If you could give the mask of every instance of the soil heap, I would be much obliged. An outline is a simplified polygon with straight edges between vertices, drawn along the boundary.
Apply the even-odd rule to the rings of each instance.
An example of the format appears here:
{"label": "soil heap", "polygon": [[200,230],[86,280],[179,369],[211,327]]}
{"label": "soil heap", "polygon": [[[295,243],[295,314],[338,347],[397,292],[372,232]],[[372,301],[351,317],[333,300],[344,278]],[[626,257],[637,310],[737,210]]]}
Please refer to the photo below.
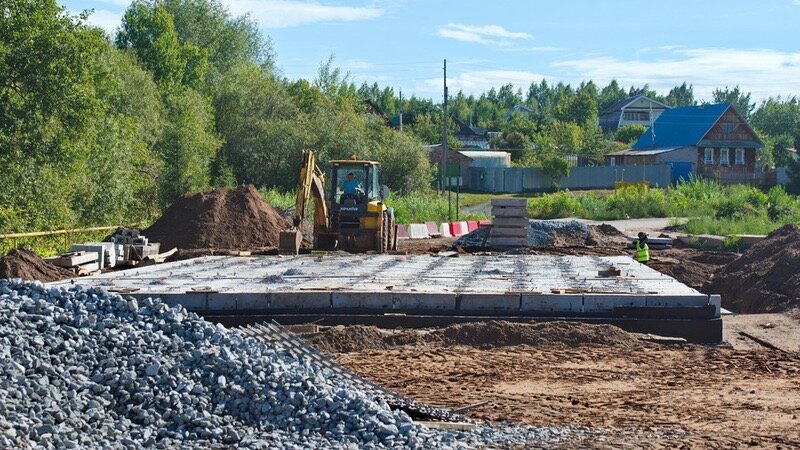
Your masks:
{"label": "soil heap", "polygon": [[162,250],[167,250],[176,247],[180,249],[205,249],[254,250],[278,245],[280,231],[291,225],[290,221],[282,216],[273,206],[264,199],[253,185],[247,185],[234,188],[219,188],[209,192],[185,195],[174,202],[152,226],[144,230],[143,234],[152,242],[159,242]]}
{"label": "soil heap", "polygon": [[740,257],[724,267],[704,289],[704,291],[722,294],[722,306],[741,313],[782,312],[800,305],[800,229],[795,225],[786,225],[771,233],[762,241],[749,248]]}
{"label": "soil heap", "polygon": [[372,326],[340,326],[329,328],[323,331],[305,336],[307,341],[324,351],[331,353],[342,353],[375,350],[383,350],[399,346],[421,346],[434,347],[463,345],[482,349],[520,345],[549,346],[612,345],[626,347],[631,347],[637,343],[637,339],[621,329],[610,325],[598,325],[568,322],[519,323],[503,321],[489,321],[450,325],[446,327],[430,330],[385,330]]}
{"label": "soil heap", "polygon": [[43,282],[51,282],[71,278],[75,276],[71,271],[51,264],[40,257],[34,251],[24,248],[11,250],[6,256],[0,258],[0,278],[19,278],[25,280],[37,280]]}

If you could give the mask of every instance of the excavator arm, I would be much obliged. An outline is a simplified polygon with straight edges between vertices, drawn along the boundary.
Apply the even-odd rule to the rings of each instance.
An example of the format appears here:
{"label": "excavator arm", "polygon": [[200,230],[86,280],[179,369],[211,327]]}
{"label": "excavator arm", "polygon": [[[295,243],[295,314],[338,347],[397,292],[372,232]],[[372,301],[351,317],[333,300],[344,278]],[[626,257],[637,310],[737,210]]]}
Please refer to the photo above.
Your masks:
{"label": "excavator arm", "polygon": [[311,197],[313,196],[314,204],[314,224],[313,231],[315,237],[329,232],[330,219],[327,205],[324,198],[325,186],[324,174],[317,165],[314,152],[310,150],[303,150],[299,181],[297,187],[297,192],[293,224],[291,228],[281,231],[280,235],[279,250],[283,252],[298,254],[302,238],[302,226],[305,220],[306,211]]}

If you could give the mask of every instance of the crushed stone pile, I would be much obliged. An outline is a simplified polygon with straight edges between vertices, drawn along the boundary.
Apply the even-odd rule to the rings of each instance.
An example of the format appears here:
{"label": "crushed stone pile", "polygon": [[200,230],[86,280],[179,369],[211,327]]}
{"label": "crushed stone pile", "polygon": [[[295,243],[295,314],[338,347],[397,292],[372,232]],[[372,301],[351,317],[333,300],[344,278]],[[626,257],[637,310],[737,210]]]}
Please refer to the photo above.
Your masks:
{"label": "crushed stone pile", "polygon": [[[530,227],[528,231],[528,247],[569,247],[609,245],[621,245],[627,242],[619,231],[609,225],[602,225],[598,227],[593,227],[574,220],[567,221],[559,220],[530,220]],[[490,232],[490,227],[480,227],[472,232],[462,236],[453,243],[453,248],[464,247],[476,247],[481,246],[486,242],[489,246],[491,241],[486,239]]]}
{"label": "crushed stone pile", "polygon": [[722,296],[723,307],[742,313],[782,312],[800,306],[800,228],[790,223],[771,233],[762,241],[755,244],[744,252],[740,257],[731,262],[715,275],[713,279],[704,288],[704,292],[717,293]]}
{"label": "crushed stone pile", "polygon": [[75,274],[64,268],[56,266],[44,260],[33,251],[25,248],[21,248],[12,250],[0,259],[0,278],[18,278],[31,281],[36,280],[43,282],[57,281],[72,278]]}
{"label": "crushed stone pile", "polygon": [[172,248],[187,249],[207,249],[252,250],[279,245],[279,232],[291,225],[290,221],[264,199],[253,184],[234,188],[219,188],[206,193],[187,194],[175,201],[153,225],[143,231],[150,241],[160,243],[161,249],[167,250]]}
{"label": "crushed stone pile", "polygon": [[180,307],[170,307],[159,300],[126,298],[98,289],[73,286],[66,290],[18,280],[0,280],[0,448],[261,448],[265,449],[334,448],[496,448],[540,446],[568,435],[573,429],[510,426],[501,428],[480,427],[470,432],[431,430],[413,422],[404,412],[393,411],[354,388],[350,383],[304,358],[298,359],[282,349],[243,336],[240,332],[207,322]]}
{"label": "crushed stone pile", "polygon": [[557,346],[608,345],[631,347],[639,343],[635,337],[619,328],[609,325],[598,325],[570,322],[558,322],[519,323],[504,321],[489,321],[449,325],[443,328],[428,330],[385,330],[371,326],[338,326],[305,336],[305,339],[322,350],[331,353],[342,353],[375,350],[383,350],[399,346],[426,346],[430,347],[462,345],[485,349],[490,348],[520,345],[543,346]]}

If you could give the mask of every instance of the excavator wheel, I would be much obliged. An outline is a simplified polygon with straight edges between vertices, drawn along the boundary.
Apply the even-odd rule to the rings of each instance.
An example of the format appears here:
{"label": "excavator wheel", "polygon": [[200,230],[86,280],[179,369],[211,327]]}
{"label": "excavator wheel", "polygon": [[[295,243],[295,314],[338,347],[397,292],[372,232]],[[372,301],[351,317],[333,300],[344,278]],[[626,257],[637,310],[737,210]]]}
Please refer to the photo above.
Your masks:
{"label": "excavator wheel", "polygon": [[391,245],[390,226],[390,216],[386,210],[383,214],[381,226],[381,236],[380,247],[378,250],[379,253],[385,253],[389,250]]}

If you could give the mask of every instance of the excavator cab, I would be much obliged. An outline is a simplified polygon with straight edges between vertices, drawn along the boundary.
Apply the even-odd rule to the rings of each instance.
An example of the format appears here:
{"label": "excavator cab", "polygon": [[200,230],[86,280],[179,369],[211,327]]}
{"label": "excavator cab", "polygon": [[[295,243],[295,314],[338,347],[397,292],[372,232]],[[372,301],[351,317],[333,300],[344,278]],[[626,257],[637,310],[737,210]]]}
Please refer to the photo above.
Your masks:
{"label": "excavator cab", "polygon": [[394,214],[392,209],[387,207],[382,201],[388,196],[388,189],[379,182],[380,163],[373,161],[351,160],[335,160],[330,162],[329,179],[327,198],[329,204],[331,232],[337,235],[337,248],[358,252],[374,250],[381,253],[395,248]]}
{"label": "excavator cab", "polygon": [[297,197],[293,226],[280,234],[280,251],[287,253],[295,253],[299,251],[302,238],[301,231],[309,198],[314,199],[314,247],[326,250],[340,249],[352,252],[374,251],[380,253],[396,249],[396,232],[394,210],[383,203],[389,194],[387,187],[379,184],[380,162],[357,160],[331,160],[327,176],[317,166],[314,152],[304,149],[297,191]]}

